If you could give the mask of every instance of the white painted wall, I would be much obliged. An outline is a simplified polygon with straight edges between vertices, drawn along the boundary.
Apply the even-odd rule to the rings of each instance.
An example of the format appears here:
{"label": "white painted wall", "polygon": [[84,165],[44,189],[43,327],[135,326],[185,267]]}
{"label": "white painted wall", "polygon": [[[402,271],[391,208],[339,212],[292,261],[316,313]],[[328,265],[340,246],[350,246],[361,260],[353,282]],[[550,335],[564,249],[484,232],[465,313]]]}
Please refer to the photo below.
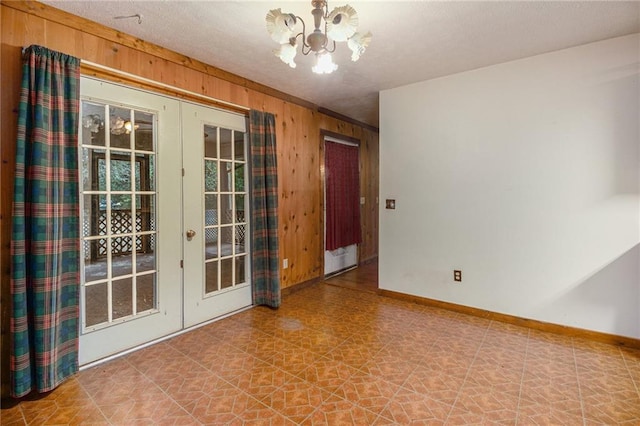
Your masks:
{"label": "white painted wall", "polygon": [[[640,171],[639,90],[640,35],[632,35],[550,53],[381,92],[381,134],[380,155],[381,177],[379,280],[381,288],[553,323],[640,338]],[[462,269],[463,283],[453,283],[453,269]],[[396,199],[396,210],[385,210],[386,198]]]}

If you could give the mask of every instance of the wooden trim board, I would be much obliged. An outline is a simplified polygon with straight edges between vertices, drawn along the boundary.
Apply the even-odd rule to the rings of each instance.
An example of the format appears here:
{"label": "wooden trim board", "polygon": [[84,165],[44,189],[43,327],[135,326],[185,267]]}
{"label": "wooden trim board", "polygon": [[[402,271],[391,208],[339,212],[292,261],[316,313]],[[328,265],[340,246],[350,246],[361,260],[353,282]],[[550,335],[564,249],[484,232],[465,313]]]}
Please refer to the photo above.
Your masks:
{"label": "wooden trim board", "polygon": [[244,115],[248,116],[249,107],[247,108],[185,90],[125,73],[115,70],[111,70],[104,67],[82,61],[80,68],[82,75],[108,81],[114,83],[149,91],[157,94],[161,94],[180,99],[206,105],[217,108],[238,113]]}
{"label": "wooden trim board", "polygon": [[298,291],[302,290],[318,283],[321,281],[321,277],[317,277],[295,285],[281,289],[281,296],[286,297]]}
{"label": "wooden trim board", "polygon": [[618,346],[640,349],[640,339],[616,335],[556,324],[509,315],[442,301],[402,293],[389,290],[379,289],[378,294],[383,296],[461,313],[487,319],[546,332],[562,335],[567,337],[580,338]]}

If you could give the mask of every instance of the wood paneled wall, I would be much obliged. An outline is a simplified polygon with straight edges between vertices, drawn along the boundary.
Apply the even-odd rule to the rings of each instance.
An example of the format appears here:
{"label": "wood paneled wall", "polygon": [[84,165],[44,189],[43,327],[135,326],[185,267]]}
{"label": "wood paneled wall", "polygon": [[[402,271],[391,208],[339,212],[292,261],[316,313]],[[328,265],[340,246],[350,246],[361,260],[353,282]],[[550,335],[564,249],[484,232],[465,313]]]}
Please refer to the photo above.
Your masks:
{"label": "wood paneled wall", "polygon": [[39,44],[92,62],[186,90],[250,108],[271,112],[276,115],[279,179],[279,222],[280,260],[289,259],[289,268],[281,271],[282,288],[322,278],[323,272],[323,167],[321,131],[325,130],[360,140],[361,194],[366,200],[362,212],[362,242],[359,253],[360,262],[375,258],[378,252],[378,131],[370,126],[319,112],[316,106],[295,97],[275,90],[119,32],[39,3],[30,1],[3,1],[0,8],[1,48],[0,71],[2,82],[0,89],[0,135],[1,145],[0,184],[2,191],[0,202],[1,223],[0,230],[0,252],[2,325],[2,394],[6,395],[7,352],[8,348],[9,270],[10,219],[15,157],[16,120],[21,74],[21,47]]}

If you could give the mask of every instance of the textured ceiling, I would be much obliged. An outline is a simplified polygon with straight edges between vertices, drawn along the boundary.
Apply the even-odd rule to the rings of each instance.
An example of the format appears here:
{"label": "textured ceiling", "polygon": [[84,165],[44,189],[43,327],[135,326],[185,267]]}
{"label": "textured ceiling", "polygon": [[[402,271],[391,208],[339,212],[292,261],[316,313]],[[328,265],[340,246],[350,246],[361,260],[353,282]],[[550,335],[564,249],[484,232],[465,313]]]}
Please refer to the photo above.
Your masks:
{"label": "textured ceiling", "polygon": [[[311,72],[311,58],[297,55],[297,69],[291,69],[271,53],[277,47],[265,30],[265,16],[268,10],[276,8],[299,15],[312,27],[310,1],[61,1],[45,0],[44,3],[97,22],[311,102],[317,105],[372,125],[378,126],[378,95],[381,90],[614,37],[640,32],[640,2],[600,1],[469,1],[358,1],[348,2],[358,11],[361,30],[373,32],[373,40],[365,53],[357,63],[350,62],[350,52],[345,43],[340,43],[333,58],[340,68],[331,75],[317,75]],[[135,19],[113,20],[114,16],[142,14],[142,24]],[[346,0],[329,3],[330,8],[343,5]]]}

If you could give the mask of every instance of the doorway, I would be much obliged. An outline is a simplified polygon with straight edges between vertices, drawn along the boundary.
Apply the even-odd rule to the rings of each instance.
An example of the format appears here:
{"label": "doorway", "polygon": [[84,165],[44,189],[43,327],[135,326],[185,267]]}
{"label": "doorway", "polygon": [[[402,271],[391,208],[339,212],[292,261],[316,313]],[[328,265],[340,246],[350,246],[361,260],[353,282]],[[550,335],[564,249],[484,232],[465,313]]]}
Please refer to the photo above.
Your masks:
{"label": "doorway", "polygon": [[247,191],[244,185],[248,172],[246,164],[247,152],[246,120],[244,116],[86,77],[81,77],[81,124],[79,141],[81,202],[81,328],[79,362],[83,365],[157,339],[241,308],[251,305],[249,259],[249,247],[244,238],[249,232]]}
{"label": "doorway", "polygon": [[360,218],[359,163],[359,145],[355,143],[331,137],[325,135],[324,140],[325,166],[324,204],[325,224],[325,240],[324,271],[325,278],[356,267],[358,263],[358,245],[361,241]]}

